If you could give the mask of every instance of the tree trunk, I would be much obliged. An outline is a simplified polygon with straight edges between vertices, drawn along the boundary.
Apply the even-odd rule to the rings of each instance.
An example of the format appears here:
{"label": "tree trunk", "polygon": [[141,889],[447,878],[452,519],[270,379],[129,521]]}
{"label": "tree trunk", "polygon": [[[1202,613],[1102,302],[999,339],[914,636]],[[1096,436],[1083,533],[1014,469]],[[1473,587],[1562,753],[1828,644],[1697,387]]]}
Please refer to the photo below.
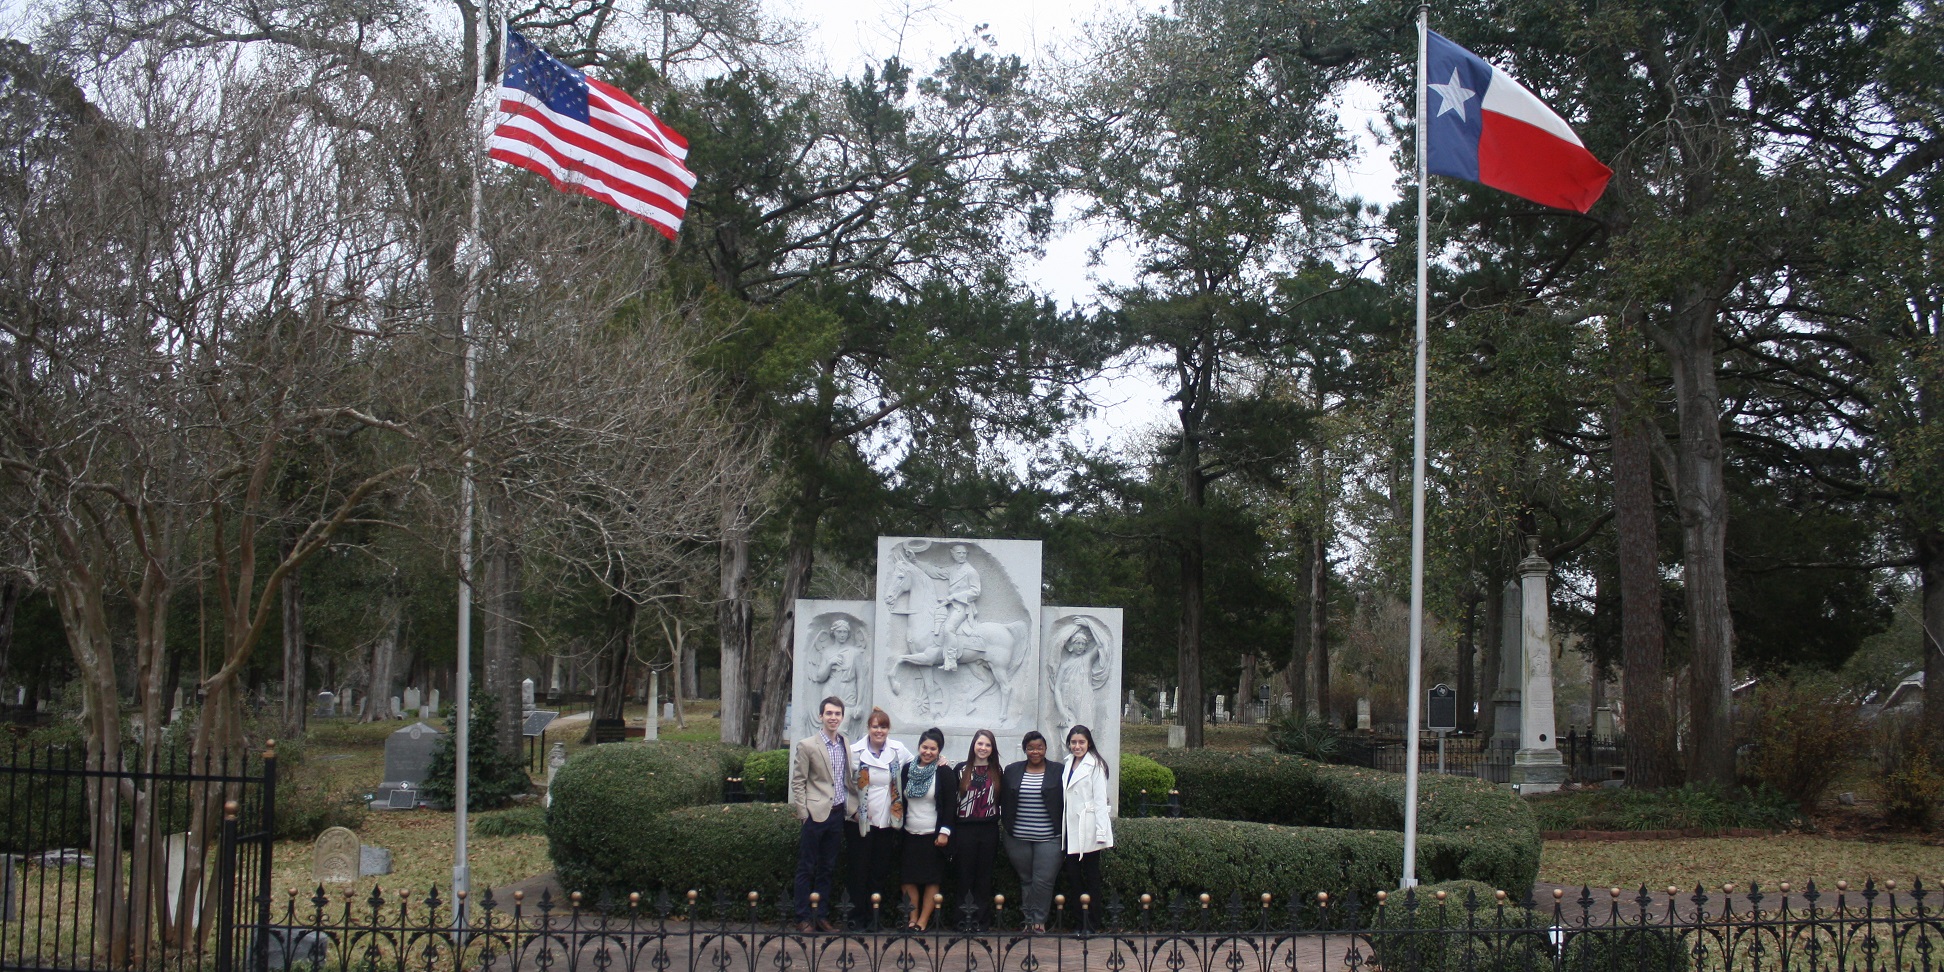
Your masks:
{"label": "tree trunk", "polygon": [[1498,732],[1496,702],[1504,665],[1503,639],[1505,619],[1503,595],[1504,575],[1495,563],[1494,569],[1489,572],[1482,597],[1484,605],[1484,619],[1479,677],[1479,713],[1477,731],[1481,739],[1489,740]]}
{"label": "tree trunk", "polygon": [[744,746],[750,741],[749,665],[753,644],[753,609],[749,584],[749,548],[750,512],[748,503],[729,497],[723,504],[720,523],[722,537],[719,547],[720,593],[717,609],[717,624],[720,642],[719,690],[720,694],[720,741]]}
{"label": "tree trunk", "polygon": [[1476,703],[1477,697],[1475,663],[1479,594],[1475,586],[1468,582],[1463,591],[1463,620],[1457,647],[1456,670],[1456,723],[1458,731],[1470,733],[1476,729]]}
{"label": "tree trunk", "polygon": [[1924,656],[1925,691],[1922,714],[1926,738],[1934,747],[1944,740],[1944,530],[1930,530],[1919,534],[1917,546],[1921,562],[1922,632],[1920,639]]}
{"label": "tree trunk", "polygon": [[520,684],[524,620],[523,560],[516,544],[505,498],[500,498],[487,502],[486,533],[478,575],[481,616],[484,690],[493,696],[495,726],[491,727],[498,746],[509,759],[521,759],[521,728],[523,716]]}
{"label": "tree trunk", "polygon": [[[303,626],[303,598],[300,568],[290,572],[283,581],[280,592],[283,668],[283,732],[287,738],[295,739],[302,736],[307,722],[307,665],[308,655]],[[281,551],[286,559],[291,554],[293,541],[286,530],[281,540]]]}
{"label": "tree trunk", "polygon": [[1255,695],[1257,680],[1257,657],[1252,653],[1246,653],[1241,656],[1236,694],[1230,701],[1229,710],[1233,721],[1251,725],[1255,721],[1247,703]]}
{"label": "tree trunk", "polygon": [[[1299,562],[1296,593],[1292,607],[1293,623],[1291,629],[1290,659],[1284,673],[1284,688],[1292,701],[1290,714],[1301,714],[1309,711],[1310,661],[1308,647],[1310,640],[1311,593],[1310,560],[1306,555]],[[1298,536],[1301,547],[1307,551],[1309,538],[1304,534]]]}
{"label": "tree trunk", "polygon": [[[686,646],[686,627],[679,615],[670,619],[664,614],[664,629],[668,634],[671,654],[670,675],[670,694],[677,728],[686,728],[684,704],[687,699],[692,697],[692,689],[683,683],[693,670],[693,657],[695,652]],[[658,718],[655,700],[650,700],[650,719]]]}
{"label": "tree trunk", "polygon": [[1672,717],[1663,688],[1665,666],[1657,519],[1653,492],[1650,437],[1631,380],[1619,383],[1612,459],[1621,610],[1622,698],[1626,719],[1626,775],[1630,787],[1659,788],[1676,783]]}
{"label": "tree trunk", "polygon": [[814,540],[817,514],[799,514],[792,526],[783,577],[774,613],[775,627],[771,650],[764,667],[755,746],[759,751],[779,748],[784,745],[784,717],[793,678],[795,613],[797,600],[807,595],[814,558]]}
{"label": "tree trunk", "polygon": [[1735,776],[1734,740],[1730,716],[1734,643],[1733,621],[1729,610],[1725,562],[1728,513],[1720,416],[1720,397],[1714,361],[1715,302],[1695,292],[1684,295],[1678,330],[1664,338],[1678,404],[1680,433],[1677,445],[1678,495],[1683,534],[1684,577],[1691,660],[1688,781],[1732,786]]}
{"label": "tree trunk", "polygon": [[[595,742],[595,720],[623,718],[624,705],[627,695],[629,669],[634,655],[634,630],[639,608],[632,599],[616,591],[609,597],[608,628],[603,649],[597,657],[596,680],[591,718],[582,742],[587,745]],[[654,703],[651,698],[649,704],[651,711]]]}
{"label": "tree trunk", "polygon": [[1312,540],[1310,574],[1309,654],[1313,673],[1311,678],[1313,695],[1310,704],[1310,711],[1318,715],[1332,726],[1337,725],[1330,697],[1330,670],[1327,636],[1328,573],[1327,540],[1319,529]]}
{"label": "tree trunk", "polygon": [[389,718],[393,667],[403,632],[404,622],[403,604],[396,587],[398,579],[394,578],[387,583],[381,604],[382,629],[372,644],[361,722],[376,722]]}
{"label": "tree trunk", "polygon": [[1198,423],[1190,417],[1190,410],[1185,405],[1182,411],[1183,437],[1178,461],[1184,513],[1189,525],[1186,535],[1182,537],[1178,560],[1182,601],[1178,636],[1177,709],[1185,729],[1186,746],[1191,749],[1204,747],[1202,656],[1203,650],[1203,613],[1205,602],[1205,536],[1202,518],[1205,506],[1206,475],[1201,468]]}
{"label": "tree trunk", "polygon": [[23,585],[17,577],[9,576],[0,584],[0,689],[6,686],[10,670],[11,645],[18,605]]}

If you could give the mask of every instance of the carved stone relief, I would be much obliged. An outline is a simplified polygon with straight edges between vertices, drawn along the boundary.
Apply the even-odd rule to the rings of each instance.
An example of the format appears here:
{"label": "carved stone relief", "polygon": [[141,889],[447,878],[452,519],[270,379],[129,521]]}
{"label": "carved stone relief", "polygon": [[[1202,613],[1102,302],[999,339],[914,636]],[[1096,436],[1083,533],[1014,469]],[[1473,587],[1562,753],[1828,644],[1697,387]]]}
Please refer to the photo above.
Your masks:
{"label": "carved stone relief", "polygon": [[860,738],[870,707],[869,690],[873,658],[871,627],[865,619],[871,617],[871,602],[847,601],[799,600],[796,613],[796,645],[791,735],[792,740],[819,731],[818,708],[823,698],[834,696],[845,701],[846,716],[842,731],[852,740]]}

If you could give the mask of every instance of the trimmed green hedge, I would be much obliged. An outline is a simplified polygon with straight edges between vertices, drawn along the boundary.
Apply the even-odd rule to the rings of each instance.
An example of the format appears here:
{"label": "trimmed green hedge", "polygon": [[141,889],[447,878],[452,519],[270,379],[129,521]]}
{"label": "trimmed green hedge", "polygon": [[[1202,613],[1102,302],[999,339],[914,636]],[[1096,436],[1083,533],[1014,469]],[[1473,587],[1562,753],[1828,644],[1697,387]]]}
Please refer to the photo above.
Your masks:
{"label": "trimmed green hedge", "polygon": [[570,887],[612,886],[625,875],[640,873],[640,860],[657,854],[655,823],[662,814],[674,809],[720,802],[724,778],[740,773],[749,750],[724,744],[655,741],[594,746],[577,751],[554,777],[546,822],[550,854],[562,881]]}
{"label": "trimmed green hedge", "polygon": [[745,761],[741,773],[746,790],[761,799],[773,801],[787,800],[789,755],[788,748],[751,753]]}
{"label": "trimmed green hedge", "polygon": [[1138,813],[1141,792],[1144,788],[1148,793],[1151,807],[1157,812],[1165,808],[1170,791],[1176,788],[1175,774],[1151,758],[1135,753],[1124,753],[1120,755],[1118,775],[1120,808],[1123,815],[1134,815]]}
{"label": "trimmed green hedge", "polygon": [[[1126,902],[1141,895],[1271,893],[1282,899],[1324,891],[1368,895],[1398,886],[1401,868],[1402,779],[1394,774],[1318,764],[1286,756],[1172,752],[1153,754],[1160,766],[1174,771],[1191,813],[1251,814],[1268,820],[1123,818],[1116,822],[1116,846],[1104,860],[1103,879]],[[628,891],[780,892],[794,872],[799,827],[788,807],[778,804],[713,805],[719,781],[703,751],[651,746],[601,746],[578,755],[559,773],[547,826],[555,866],[567,890],[624,899]],[[1426,882],[1468,879],[1522,893],[1536,879],[1539,835],[1531,814],[1515,795],[1472,780],[1446,777],[1421,779],[1417,873]],[[1001,862],[996,890],[1017,901],[1010,867]],[[747,758],[762,771],[765,753]]]}
{"label": "trimmed green hedge", "polygon": [[[1336,832],[1385,831],[1398,843],[1392,866],[1401,870],[1404,781],[1402,775],[1361,768],[1327,765],[1285,755],[1178,750],[1164,750],[1148,754],[1175,772],[1186,814],[1291,827],[1328,828]],[[1520,797],[1488,783],[1464,777],[1420,776],[1417,874],[1426,882],[1468,878],[1506,889],[1528,889],[1536,878],[1541,844],[1535,817]],[[1328,890],[1367,889],[1361,881],[1347,879]],[[1395,877],[1368,890],[1397,886]],[[1346,844],[1346,861],[1354,854]]]}
{"label": "trimmed green hedge", "polygon": [[1394,892],[1384,906],[1369,911],[1367,925],[1376,963],[1381,967],[1414,969],[1423,972],[1518,972],[1555,968],[1565,972],[1689,972],[1692,962],[1679,934],[1669,928],[1625,923],[1576,929],[1570,923],[1554,937],[1552,913],[1522,906],[1523,894],[1509,891],[1505,902],[1498,901],[1494,887],[1475,881],[1459,880],[1417,887],[1414,902]]}

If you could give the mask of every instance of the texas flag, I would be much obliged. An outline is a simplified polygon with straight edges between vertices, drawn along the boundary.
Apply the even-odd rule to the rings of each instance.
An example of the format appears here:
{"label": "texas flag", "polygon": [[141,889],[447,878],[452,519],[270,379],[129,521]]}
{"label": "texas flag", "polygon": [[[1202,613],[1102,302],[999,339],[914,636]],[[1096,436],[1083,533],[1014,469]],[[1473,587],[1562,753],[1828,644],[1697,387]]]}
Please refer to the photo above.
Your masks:
{"label": "texas flag", "polygon": [[1544,205],[1586,212],[1600,196],[1613,173],[1586,149],[1565,121],[1525,88],[1473,53],[1434,32],[1428,32],[1426,84],[1429,90],[1428,172],[1476,181]]}

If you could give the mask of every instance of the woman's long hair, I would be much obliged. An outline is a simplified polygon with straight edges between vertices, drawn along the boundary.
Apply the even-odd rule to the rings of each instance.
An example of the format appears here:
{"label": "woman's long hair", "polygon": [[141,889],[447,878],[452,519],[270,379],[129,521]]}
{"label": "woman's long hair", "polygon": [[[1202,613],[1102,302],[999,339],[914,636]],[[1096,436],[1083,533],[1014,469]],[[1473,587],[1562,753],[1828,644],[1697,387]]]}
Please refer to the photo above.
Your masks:
{"label": "woman's long hair", "polygon": [[1083,725],[1075,725],[1068,732],[1066,739],[1069,746],[1073,737],[1077,735],[1085,739],[1088,746],[1088,755],[1096,760],[1104,773],[1111,777],[1111,771],[1104,758],[1100,753],[1090,729]]}
{"label": "woman's long hair", "polygon": [[976,730],[969,745],[966,760],[964,765],[969,768],[975,764],[976,756],[976,743],[982,737],[987,740],[991,748],[991,753],[987,758],[987,764],[989,768],[998,765],[999,757],[999,749],[994,733],[990,730],[981,728]]}

